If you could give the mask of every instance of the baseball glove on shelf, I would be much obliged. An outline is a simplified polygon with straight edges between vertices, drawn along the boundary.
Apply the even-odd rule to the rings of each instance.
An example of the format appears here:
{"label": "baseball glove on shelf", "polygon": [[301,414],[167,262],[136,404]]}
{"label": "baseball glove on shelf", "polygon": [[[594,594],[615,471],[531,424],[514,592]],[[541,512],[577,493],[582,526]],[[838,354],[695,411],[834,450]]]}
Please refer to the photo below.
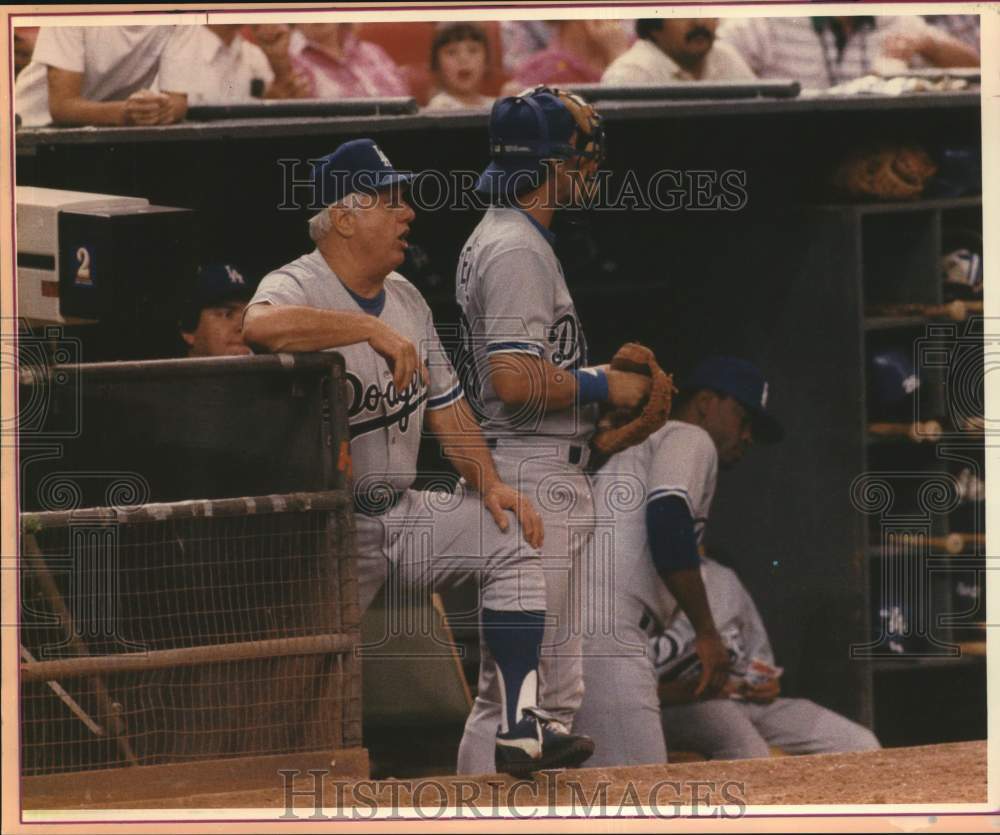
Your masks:
{"label": "baseball glove on shelf", "polygon": [[880,200],[892,201],[917,199],[923,192],[927,182],[937,171],[937,167],[926,151],[916,146],[896,145],[858,150],[848,155],[834,171],[831,180],[833,187],[843,196],[855,199]]}
{"label": "baseball glove on shelf", "polygon": [[665,423],[669,416],[674,388],[672,375],[665,373],[658,364],[652,351],[641,344],[630,342],[622,346],[613,357],[609,367],[614,370],[645,374],[651,377],[651,385],[649,397],[639,410],[614,409],[604,414],[598,421],[597,430],[591,442],[592,448],[598,455],[608,456],[641,442]]}

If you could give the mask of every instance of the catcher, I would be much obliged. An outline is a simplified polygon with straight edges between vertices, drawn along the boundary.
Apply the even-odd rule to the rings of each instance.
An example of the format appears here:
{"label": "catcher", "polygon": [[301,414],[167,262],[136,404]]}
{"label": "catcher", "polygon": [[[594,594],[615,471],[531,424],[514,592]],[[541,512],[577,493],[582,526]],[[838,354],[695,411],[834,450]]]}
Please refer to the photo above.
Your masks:
{"label": "catcher", "polygon": [[[586,468],[600,408],[636,410],[645,402],[644,419],[651,432],[666,420],[671,390],[667,376],[647,363],[628,366],[629,355],[619,359],[618,366],[589,367],[585,339],[553,244],[552,221],[558,208],[571,205],[591,187],[603,154],[603,127],[596,111],[576,96],[554,89],[541,87],[496,101],[490,116],[491,163],[477,183],[477,191],[491,206],[463,247],[457,267],[456,298],[461,309],[463,337],[455,364],[501,475],[532,499],[543,518],[546,534],[543,549],[547,607],[538,677],[525,680],[524,688],[538,687],[541,712],[535,712],[543,734],[570,728],[583,694],[580,613],[572,601],[585,600],[576,566],[593,526],[593,498]],[[476,700],[459,750],[459,773],[481,773],[494,771],[494,738],[509,732],[500,707],[503,681],[498,681],[489,657],[483,657]],[[636,430],[623,425],[613,430],[619,438],[637,438]],[[530,691],[507,697],[534,703]]]}
{"label": "catcher", "polygon": [[640,443],[615,455],[594,476],[595,503],[602,528],[596,535],[588,568],[595,588],[600,578],[605,586],[585,635],[584,660],[585,693],[574,730],[592,738],[597,750],[589,765],[612,766],[667,762],[655,671],[647,652],[648,638],[662,632],[683,611],[693,627],[693,648],[702,669],[690,694],[693,701],[717,695],[729,680],[729,655],[713,619],[700,569],[701,542],[715,488],[717,469],[735,466],[752,442],[773,442],[783,437],[781,427],[767,411],[768,385],[760,371],[747,361],[733,358],[717,358],[700,363],[688,379],[674,405],[674,417]]}

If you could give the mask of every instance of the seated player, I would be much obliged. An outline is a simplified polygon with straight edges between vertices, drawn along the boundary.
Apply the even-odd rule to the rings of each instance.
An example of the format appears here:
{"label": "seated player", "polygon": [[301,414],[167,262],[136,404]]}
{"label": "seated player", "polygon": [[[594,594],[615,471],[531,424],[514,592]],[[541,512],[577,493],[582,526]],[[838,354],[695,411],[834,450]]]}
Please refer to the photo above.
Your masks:
{"label": "seated player", "polygon": [[494,99],[481,93],[482,82],[486,74],[489,49],[486,33],[480,26],[470,23],[450,23],[439,28],[432,43],[430,65],[440,91],[433,96],[427,106],[427,110],[443,110],[488,107]]}
{"label": "seated player", "polygon": [[978,54],[954,38],[932,27],[918,16],[871,17],[855,16],[851,17],[790,17],[727,19],[721,23],[718,32],[719,40],[734,46],[759,79],[795,79],[806,89],[822,90],[868,74],[900,72],[916,65],[918,57],[935,66],[978,66]]}
{"label": "seated player", "polygon": [[15,108],[23,126],[58,125],[163,125],[184,119],[187,103],[183,92],[162,88],[157,93],[151,89],[160,67],[161,57],[168,43],[179,46],[192,37],[192,27],[154,26],[95,26],[91,27],[42,27],[38,35],[31,64],[18,76],[15,88]]}
{"label": "seated player", "polygon": [[619,85],[638,84],[665,84],[681,81],[722,81],[754,79],[754,74],[734,48],[727,44],[716,40],[715,33],[719,23],[717,18],[688,19],[676,18],[636,19],[635,27],[638,38],[630,48],[611,63],[602,76],[602,83]]}
{"label": "seated player", "polygon": [[774,657],[765,628],[755,604],[735,572],[708,557],[702,557],[701,571],[713,616],[731,657],[730,679],[726,687],[713,698],[699,699],[694,696],[700,668],[694,646],[695,634],[689,620],[681,613],[665,631],[651,638],[648,652],[658,675],[664,733],[671,747],[699,752],[710,759],[743,759],[768,756],[772,745],[791,755],[866,751],[880,748],[879,742],[870,730],[809,700],[780,697],[780,668],[774,667]]}
{"label": "seated player", "polygon": [[294,67],[305,76],[310,97],[321,98],[391,97],[409,95],[408,84],[402,72],[388,54],[377,44],[360,40],[354,32],[354,25],[350,23],[308,23],[297,27],[305,39],[300,50],[293,56]]}
{"label": "seated player", "polygon": [[187,348],[187,357],[246,355],[252,353],[242,337],[242,321],[245,308],[256,287],[244,278],[244,274],[232,264],[211,264],[199,268],[198,272],[187,288],[181,311],[179,333]]}
{"label": "seated player", "polygon": [[531,54],[514,69],[512,81],[503,87],[505,94],[515,94],[523,88],[540,84],[553,85],[599,82],[606,67],[629,48],[629,38],[618,20],[563,20],[548,22],[553,35],[545,48]]}
{"label": "seated player", "polygon": [[[240,25],[211,25],[191,27],[193,36],[183,41],[175,40],[168,44],[161,60],[159,84],[169,89],[183,90],[187,95],[189,104],[246,101],[255,98],[285,98],[304,97],[308,92],[308,85],[304,76],[295,73],[287,56],[288,33],[285,25],[283,57],[277,42],[281,33],[267,42],[271,51],[267,54],[261,47],[249,42],[239,34]],[[280,29],[273,25],[268,29]]]}

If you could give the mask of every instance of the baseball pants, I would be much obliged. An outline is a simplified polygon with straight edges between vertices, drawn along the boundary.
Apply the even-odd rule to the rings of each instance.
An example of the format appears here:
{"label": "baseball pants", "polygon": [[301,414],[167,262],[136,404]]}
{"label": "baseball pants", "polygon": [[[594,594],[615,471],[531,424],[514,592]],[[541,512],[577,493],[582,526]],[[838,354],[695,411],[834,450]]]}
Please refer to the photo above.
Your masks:
{"label": "baseball pants", "polygon": [[662,709],[663,729],[672,748],[696,751],[711,759],[734,760],[769,756],[769,748],[774,745],[789,754],[810,754],[867,751],[880,748],[878,740],[870,730],[842,716],[805,699],[780,698],[766,705],[723,699],[716,699],[692,704],[666,707]]}
{"label": "baseball pants", "polygon": [[[494,459],[501,479],[530,498],[544,522],[545,538],[541,551],[546,601],[546,624],[539,668],[539,707],[570,728],[583,696],[581,629],[581,609],[585,596],[582,587],[583,573],[576,569],[593,527],[594,504],[589,478],[578,466],[569,464],[564,455],[565,446],[504,446],[494,450]],[[501,721],[500,687],[489,651],[483,650],[476,698],[459,748],[458,774],[493,773],[495,737]]]}
{"label": "baseball pants", "polygon": [[[459,490],[454,494],[442,491],[405,491],[395,506],[380,516],[355,513],[359,580],[359,601],[363,611],[368,608],[380,587],[385,587],[387,622],[384,628],[385,638],[400,624],[413,624],[419,607],[430,605],[432,591],[474,578],[480,585],[480,606],[499,611],[542,611],[546,605],[545,580],[537,551],[524,541],[521,528],[511,513],[507,532],[502,532],[477,495]],[[495,726],[489,741],[490,772],[493,768]],[[490,658],[490,676],[497,677]],[[498,693],[497,724],[499,724],[500,698]]]}
{"label": "baseball pants", "polygon": [[605,767],[662,763],[667,762],[667,750],[663,731],[655,670],[646,653],[648,635],[639,625],[643,612],[642,605],[632,597],[611,596],[607,604],[594,612],[585,637],[583,666],[584,698],[576,716],[575,731],[590,736],[595,742],[595,753],[587,762],[588,767]]}

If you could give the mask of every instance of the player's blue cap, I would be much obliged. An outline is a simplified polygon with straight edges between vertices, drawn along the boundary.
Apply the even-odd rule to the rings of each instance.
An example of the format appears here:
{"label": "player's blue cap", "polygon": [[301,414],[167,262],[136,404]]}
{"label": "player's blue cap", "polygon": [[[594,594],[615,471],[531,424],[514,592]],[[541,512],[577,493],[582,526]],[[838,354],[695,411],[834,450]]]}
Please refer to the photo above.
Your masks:
{"label": "player's blue cap", "polygon": [[475,189],[478,194],[494,203],[509,201],[519,195],[538,187],[543,182],[545,169],[543,159],[568,159],[577,152],[569,141],[578,127],[574,116],[560,98],[559,92],[546,88],[536,88],[517,95],[497,99],[492,107],[489,124],[491,163],[480,176]]}
{"label": "player's blue cap", "polygon": [[249,301],[256,289],[256,282],[245,277],[245,273],[231,263],[211,263],[200,267],[194,277],[185,284],[180,311],[183,326],[186,331],[196,328],[201,311],[206,308],[220,306],[231,301]]}
{"label": "player's blue cap", "polygon": [[772,443],[782,440],[785,431],[775,417],[768,411],[769,385],[761,371],[749,361],[732,357],[714,357],[701,362],[682,383],[681,390],[690,391],[708,389],[731,396],[741,404],[752,416],[752,429],[754,440],[761,443]]}
{"label": "player's blue cap", "polygon": [[232,263],[216,263],[200,267],[193,283],[191,301],[200,309],[213,306],[231,300],[250,299],[254,292],[254,285],[244,277],[244,273]]}
{"label": "player's blue cap", "polygon": [[332,153],[313,163],[313,181],[316,197],[325,207],[334,204],[353,192],[369,193],[398,184],[407,183],[411,178],[409,174],[397,171],[384,153],[372,139],[364,138],[345,142]]}

